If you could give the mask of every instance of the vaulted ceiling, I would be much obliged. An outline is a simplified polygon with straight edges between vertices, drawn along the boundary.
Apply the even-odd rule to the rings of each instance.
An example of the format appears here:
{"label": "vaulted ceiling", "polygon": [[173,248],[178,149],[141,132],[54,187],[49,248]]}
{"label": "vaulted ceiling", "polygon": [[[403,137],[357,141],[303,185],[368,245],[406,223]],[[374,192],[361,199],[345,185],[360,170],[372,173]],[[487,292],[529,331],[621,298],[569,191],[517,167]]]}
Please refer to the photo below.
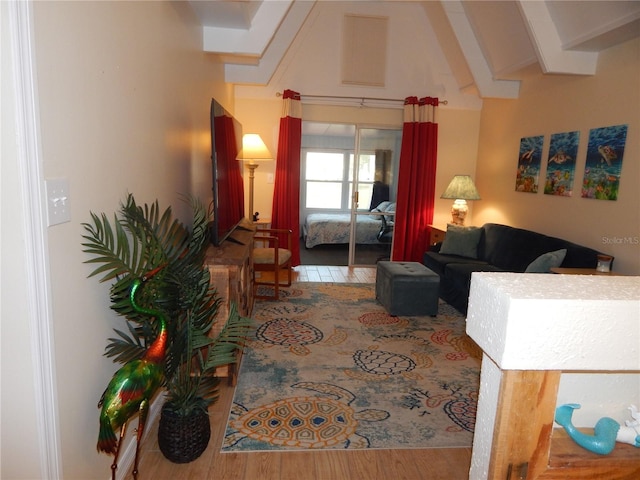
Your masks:
{"label": "vaulted ceiling", "polygon": [[[517,98],[521,74],[528,69],[537,68],[545,74],[595,75],[599,52],[640,35],[640,1],[578,1],[506,0],[500,1],[444,0],[440,1],[410,2],[423,6],[426,20],[424,27],[434,32],[447,64],[460,90],[480,97]],[[298,0],[205,1],[195,0],[190,3],[203,26],[203,47],[205,51],[218,55],[225,64],[225,81],[236,84],[267,85],[313,9],[318,7],[326,1]],[[373,2],[378,12],[383,5],[391,15],[402,2],[396,1]]]}

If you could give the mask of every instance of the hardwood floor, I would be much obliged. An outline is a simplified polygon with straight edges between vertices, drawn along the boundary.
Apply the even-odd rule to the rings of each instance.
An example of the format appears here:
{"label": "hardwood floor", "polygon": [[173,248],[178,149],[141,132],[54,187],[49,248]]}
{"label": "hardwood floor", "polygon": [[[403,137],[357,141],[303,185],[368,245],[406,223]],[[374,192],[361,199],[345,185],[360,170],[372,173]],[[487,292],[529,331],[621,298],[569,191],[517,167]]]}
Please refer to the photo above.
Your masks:
{"label": "hardwood floor", "polygon": [[326,282],[349,283],[375,283],[376,271],[375,267],[356,267],[334,266],[299,266],[294,268],[294,281],[301,282]]}
{"label": "hardwood floor", "polygon": [[[302,452],[270,452],[220,453],[228,415],[233,398],[233,388],[223,384],[219,401],[210,408],[211,438],[208,448],[199,459],[187,464],[174,464],[164,458],[157,445],[157,421],[151,426],[142,447],[138,479],[171,480],[193,479],[238,480],[362,480],[392,479],[397,480],[450,480],[467,479],[471,460],[471,448],[414,449],[400,450],[329,450]],[[301,266],[295,268],[294,281],[309,282],[375,283],[375,267],[331,267]],[[130,471],[127,478],[131,478]]]}

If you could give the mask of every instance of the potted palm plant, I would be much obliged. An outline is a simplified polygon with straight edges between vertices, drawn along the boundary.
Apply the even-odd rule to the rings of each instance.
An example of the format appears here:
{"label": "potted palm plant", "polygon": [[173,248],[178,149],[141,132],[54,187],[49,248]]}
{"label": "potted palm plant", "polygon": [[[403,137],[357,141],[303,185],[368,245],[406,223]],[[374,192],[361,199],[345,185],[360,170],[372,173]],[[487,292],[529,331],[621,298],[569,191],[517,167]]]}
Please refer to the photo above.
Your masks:
{"label": "potted palm plant", "polygon": [[192,200],[193,222],[191,229],[174,219],[170,207],[161,213],[157,201],[151,205],[137,206],[133,195],[129,195],[112,221],[105,215],[91,214],[92,222],[84,224],[83,249],[94,257],[86,262],[99,264],[89,276],[101,275],[100,282],[113,281],[110,292],[112,309],[125,318],[127,330],[115,330],[116,336],[109,339],[105,354],[116,362],[124,363],[142,357],[157,335],[157,323],[134,308],[129,295],[132,281],[150,271],[159,271],[146,284],[137,301],[162,312],[166,319],[168,338],[164,363],[164,385],[166,393],[159,426],[159,446],[168,459],[177,463],[191,462],[202,453],[208,444],[210,434],[207,408],[217,400],[219,380],[215,375],[216,367],[236,362],[238,349],[242,347],[251,320],[239,315],[235,306],[231,305],[229,317],[216,336],[211,331],[220,320],[216,317],[220,301],[215,288],[210,285],[209,269],[204,262],[208,239],[209,214],[197,200]]}

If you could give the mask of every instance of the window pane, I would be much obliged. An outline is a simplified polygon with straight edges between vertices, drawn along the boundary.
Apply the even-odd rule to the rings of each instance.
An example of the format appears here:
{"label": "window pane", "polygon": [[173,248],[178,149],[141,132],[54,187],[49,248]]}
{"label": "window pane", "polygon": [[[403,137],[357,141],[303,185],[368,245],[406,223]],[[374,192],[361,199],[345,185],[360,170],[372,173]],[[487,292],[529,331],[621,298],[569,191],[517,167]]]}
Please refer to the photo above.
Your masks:
{"label": "window pane", "polygon": [[[369,181],[373,182],[375,175],[375,155],[367,154],[361,154],[359,158],[358,171],[359,180],[364,181]],[[353,165],[354,155],[350,153],[349,160],[349,164],[348,177],[349,181],[353,181]]]}
{"label": "window pane", "polygon": [[306,156],[306,180],[326,180],[341,181],[343,177],[344,165],[344,155],[340,153],[308,152]]}
{"label": "window pane", "polygon": [[[369,210],[370,205],[373,191],[373,184],[363,183],[358,183],[358,210]],[[353,182],[349,182],[348,189],[349,200],[348,203],[348,208],[351,209],[352,208],[353,188]]]}
{"label": "window pane", "polygon": [[348,176],[348,180],[349,182],[353,182],[353,168],[354,154],[352,153],[350,154],[349,155],[349,159]]}
{"label": "window pane", "polygon": [[367,154],[361,154],[359,164],[359,180],[365,182],[373,182],[375,177],[376,170],[376,166],[375,162],[376,158],[375,155]]}
{"label": "window pane", "polygon": [[358,204],[358,210],[369,210],[371,202],[373,191],[373,183],[358,183],[358,197],[359,195]]}
{"label": "window pane", "polygon": [[306,208],[325,208],[340,209],[342,200],[342,183],[338,182],[314,182],[310,181],[306,183],[306,200],[305,204]]}

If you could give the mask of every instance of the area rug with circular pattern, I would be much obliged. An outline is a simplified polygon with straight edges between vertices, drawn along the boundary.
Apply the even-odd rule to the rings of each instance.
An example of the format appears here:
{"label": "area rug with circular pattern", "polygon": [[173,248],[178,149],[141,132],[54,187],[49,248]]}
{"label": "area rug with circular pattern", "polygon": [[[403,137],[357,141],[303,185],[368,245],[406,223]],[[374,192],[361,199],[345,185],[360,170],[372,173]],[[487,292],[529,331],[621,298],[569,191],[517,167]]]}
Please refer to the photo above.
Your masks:
{"label": "area rug with circular pattern", "polygon": [[380,449],[470,447],[472,442],[478,393],[481,351],[465,333],[465,318],[451,306],[441,301],[437,316],[393,317],[375,300],[375,286],[371,284],[298,283],[280,290],[280,301],[257,301],[254,311],[255,328],[249,336],[239,371],[238,381],[222,447],[222,452],[245,451],[326,449]]}

